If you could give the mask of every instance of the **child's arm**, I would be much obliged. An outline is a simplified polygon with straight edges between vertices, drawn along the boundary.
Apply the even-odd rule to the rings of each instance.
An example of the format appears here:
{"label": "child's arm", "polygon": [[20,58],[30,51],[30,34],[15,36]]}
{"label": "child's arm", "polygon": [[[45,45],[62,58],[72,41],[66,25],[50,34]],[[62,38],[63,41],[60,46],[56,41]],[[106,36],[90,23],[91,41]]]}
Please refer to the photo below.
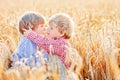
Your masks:
{"label": "child's arm", "polygon": [[40,35],[38,36],[35,32],[31,31],[32,32],[28,33],[27,38],[31,40],[37,44],[38,46],[47,45],[49,46],[55,44],[57,42],[53,39],[44,37],[45,36]]}
{"label": "child's arm", "polygon": [[30,27],[29,30],[26,30],[25,28],[24,36],[25,36],[29,39],[33,41],[35,43],[36,43],[37,46],[44,49],[43,46],[46,47],[44,46],[48,46],[56,44],[56,42],[59,43],[59,42],[51,38],[47,38],[42,35],[40,36],[41,35],[38,36],[35,32],[34,33]]}
{"label": "child's arm", "polygon": [[[30,32],[26,35],[28,39],[32,40],[35,44],[36,42],[36,45],[40,48],[42,48],[49,52],[50,45],[52,45],[56,44],[56,41],[54,39],[43,37],[45,36],[40,36],[39,34],[39,36],[34,32],[32,31]],[[59,42],[58,41],[58,43],[59,43]]]}

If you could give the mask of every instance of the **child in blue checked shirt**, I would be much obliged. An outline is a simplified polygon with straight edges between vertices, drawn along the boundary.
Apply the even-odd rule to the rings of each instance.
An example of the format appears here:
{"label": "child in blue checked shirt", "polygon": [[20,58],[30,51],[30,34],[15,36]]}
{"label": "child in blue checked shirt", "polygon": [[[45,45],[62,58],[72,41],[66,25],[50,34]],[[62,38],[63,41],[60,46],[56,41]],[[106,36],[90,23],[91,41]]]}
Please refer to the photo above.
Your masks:
{"label": "child in blue checked shirt", "polygon": [[[27,66],[33,67],[37,67],[39,66],[46,60],[48,60],[49,55],[43,51],[40,53],[36,52],[38,51],[36,44],[32,41],[25,37],[21,37],[23,38],[21,39],[19,44],[17,48],[13,54],[12,53],[11,58],[12,64],[11,65],[12,67],[10,68],[14,68],[14,66],[16,63],[17,61],[18,63],[17,65],[18,67],[22,64],[18,64],[22,62],[23,63]],[[45,18],[41,15],[38,14],[34,12],[30,12],[25,14],[24,14],[19,22],[19,30],[21,34],[23,34],[25,29],[29,29],[30,26],[31,28],[31,29],[39,35],[40,34],[44,34],[45,30],[44,26],[45,22]],[[43,53],[43,54],[40,58],[41,53]],[[42,61],[41,59],[44,58],[43,62]]]}

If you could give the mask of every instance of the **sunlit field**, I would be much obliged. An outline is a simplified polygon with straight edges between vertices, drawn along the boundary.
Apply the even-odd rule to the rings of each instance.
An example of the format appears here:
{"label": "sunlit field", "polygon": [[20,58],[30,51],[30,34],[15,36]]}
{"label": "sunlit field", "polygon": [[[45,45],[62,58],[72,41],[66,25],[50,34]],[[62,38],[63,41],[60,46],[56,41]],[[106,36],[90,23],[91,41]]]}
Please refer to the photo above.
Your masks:
{"label": "sunlit field", "polygon": [[[48,21],[49,17],[56,13],[63,12],[68,14],[71,16],[75,23],[75,32],[74,36],[70,39],[70,43],[71,43],[73,48],[75,48],[78,52],[80,56],[80,57],[76,56],[74,60],[75,65],[71,65],[73,66],[69,69],[66,69],[67,76],[67,80],[120,80],[120,5],[120,0],[0,0],[0,80],[60,80],[59,75],[60,73],[59,64],[56,65],[56,71],[52,66],[52,59],[49,63],[48,66],[44,65],[42,67],[38,68],[31,68],[24,66],[24,65],[20,67],[20,69],[17,68],[13,69],[9,69],[10,63],[10,57],[13,52],[17,47],[20,40],[22,36],[19,31],[18,28],[18,23],[20,19],[21,15],[28,11],[34,11],[44,15]],[[73,54],[77,52],[75,51],[70,48],[69,48]],[[51,59],[55,56],[51,55]],[[77,63],[81,63],[80,65]]]}

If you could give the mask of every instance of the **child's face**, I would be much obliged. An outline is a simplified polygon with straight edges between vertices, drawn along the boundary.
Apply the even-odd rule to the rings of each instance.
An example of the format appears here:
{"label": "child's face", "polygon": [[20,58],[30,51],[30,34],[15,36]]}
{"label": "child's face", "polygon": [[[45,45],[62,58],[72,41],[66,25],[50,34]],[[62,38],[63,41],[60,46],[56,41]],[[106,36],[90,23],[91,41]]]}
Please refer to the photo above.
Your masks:
{"label": "child's face", "polygon": [[45,33],[45,29],[44,24],[42,24],[38,25],[38,28],[33,31],[35,32],[39,35],[44,35]]}
{"label": "child's face", "polygon": [[58,29],[57,29],[55,24],[51,22],[50,24],[49,22],[49,26],[47,30],[48,37],[53,38],[60,37],[62,35],[59,30],[58,32]]}

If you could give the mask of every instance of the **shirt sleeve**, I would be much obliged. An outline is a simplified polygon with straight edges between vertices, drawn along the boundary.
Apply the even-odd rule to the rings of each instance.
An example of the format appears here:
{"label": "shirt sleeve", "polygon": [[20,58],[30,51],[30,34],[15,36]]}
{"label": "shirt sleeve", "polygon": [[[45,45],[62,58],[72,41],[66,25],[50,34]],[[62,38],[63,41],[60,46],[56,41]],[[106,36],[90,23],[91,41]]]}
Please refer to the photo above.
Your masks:
{"label": "shirt sleeve", "polygon": [[45,36],[39,36],[41,35],[38,36],[35,32],[31,31],[28,35],[27,38],[31,40],[37,44],[38,45],[46,45],[44,44],[49,45],[56,43],[57,42],[53,39],[44,37]]}
{"label": "shirt sleeve", "polygon": [[52,45],[52,46],[56,44],[56,43],[60,43],[55,40],[50,38],[45,38],[47,37],[41,36],[39,34],[39,36],[34,32],[33,31],[29,33],[27,37],[27,38],[31,40],[40,48],[44,49],[48,52],[50,52],[50,45]]}

